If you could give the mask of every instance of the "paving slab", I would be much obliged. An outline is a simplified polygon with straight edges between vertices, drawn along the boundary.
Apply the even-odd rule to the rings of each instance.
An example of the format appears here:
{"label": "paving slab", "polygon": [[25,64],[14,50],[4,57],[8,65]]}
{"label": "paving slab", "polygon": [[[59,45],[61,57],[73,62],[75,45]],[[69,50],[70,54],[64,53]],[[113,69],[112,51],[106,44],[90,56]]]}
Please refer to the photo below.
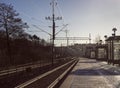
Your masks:
{"label": "paving slab", "polygon": [[[103,70],[99,70],[100,67],[103,66],[103,63],[99,62],[95,60],[84,58],[80,58],[79,61],[73,69],[68,76],[64,81],[60,87],[61,88],[116,88],[110,81],[112,80],[107,79],[107,77],[111,77],[111,76],[113,77],[117,75],[115,75],[107,74],[107,75],[101,72]],[[120,88],[119,86],[118,88]]]}

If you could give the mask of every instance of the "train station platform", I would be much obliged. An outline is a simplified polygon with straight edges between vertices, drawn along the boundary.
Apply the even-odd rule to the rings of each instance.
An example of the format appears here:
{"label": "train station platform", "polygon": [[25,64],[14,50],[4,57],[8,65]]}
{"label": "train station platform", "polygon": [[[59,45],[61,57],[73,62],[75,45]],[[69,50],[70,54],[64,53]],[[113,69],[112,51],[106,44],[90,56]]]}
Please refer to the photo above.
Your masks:
{"label": "train station platform", "polygon": [[110,72],[108,70],[106,67],[107,65],[108,67],[107,63],[99,61],[98,61],[91,59],[84,58],[80,58],[79,61],[67,77],[64,81],[59,88],[120,88],[120,87],[115,87],[120,85],[119,84],[120,80],[117,79],[120,79],[119,74]]}

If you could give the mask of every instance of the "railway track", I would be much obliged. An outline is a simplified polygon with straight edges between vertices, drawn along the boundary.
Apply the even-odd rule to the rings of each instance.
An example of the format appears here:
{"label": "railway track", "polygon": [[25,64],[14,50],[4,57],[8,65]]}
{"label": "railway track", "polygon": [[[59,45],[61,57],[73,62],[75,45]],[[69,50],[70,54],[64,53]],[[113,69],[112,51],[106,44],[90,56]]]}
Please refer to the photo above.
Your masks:
{"label": "railway track", "polygon": [[[15,87],[16,88],[54,88],[52,87],[56,86],[56,84],[60,82],[60,81],[68,72],[76,63],[77,62],[74,58],[74,60],[70,61],[69,62],[62,65],[56,68],[45,73],[34,78],[30,80]],[[45,80],[46,82],[49,81],[48,83],[44,83]]]}
{"label": "railway track", "polygon": [[[12,88],[16,87],[16,86],[21,84],[31,79],[35,78],[40,75],[45,74],[47,72],[51,71],[56,68],[66,63],[75,59],[76,58],[71,58],[65,59],[66,58],[62,59],[62,63],[61,61],[56,61],[56,63],[54,63],[54,66],[51,66],[51,63],[48,65],[43,64],[46,66],[41,67],[37,67],[30,70],[32,71],[28,72],[26,71],[26,67],[30,67],[32,65],[28,66],[25,66],[22,70],[24,71],[19,71],[11,72],[10,74],[10,71],[8,75],[8,72],[5,76],[4,71],[0,77],[0,86],[2,86],[2,88]],[[55,79],[50,82],[52,82],[56,79],[55,77]],[[16,69],[11,70],[13,71]],[[45,77],[41,78],[42,79]],[[56,70],[55,72],[57,72]]]}
{"label": "railway track", "polygon": [[[32,69],[45,66],[52,64],[49,62],[37,62],[35,63],[29,63],[24,65],[16,66],[15,66],[11,68],[9,68],[5,70],[1,70],[0,72],[0,76],[2,76],[14,73],[24,71],[27,69],[25,68],[31,68]],[[57,63],[57,62],[59,59],[55,59],[57,60],[53,63]],[[60,59],[62,60],[64,59],[65,61],[65,58]]]}

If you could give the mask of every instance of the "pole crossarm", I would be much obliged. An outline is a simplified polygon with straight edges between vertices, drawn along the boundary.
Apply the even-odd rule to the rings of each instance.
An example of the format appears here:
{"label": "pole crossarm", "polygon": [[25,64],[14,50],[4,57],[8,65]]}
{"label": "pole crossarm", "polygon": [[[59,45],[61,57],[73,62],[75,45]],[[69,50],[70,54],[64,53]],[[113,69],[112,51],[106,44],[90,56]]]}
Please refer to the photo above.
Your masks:
{"label": "pole crossarm", "polygon": [[55,40],[89,40],[91,38],[87,37],[56,37]]}
{"label": "pole crossarm", "polygon": [[69,25],[67,24],[63,26],[63,28],[62,28],[56,33],[54,34],[56,35],[60,33],[63,29]]}

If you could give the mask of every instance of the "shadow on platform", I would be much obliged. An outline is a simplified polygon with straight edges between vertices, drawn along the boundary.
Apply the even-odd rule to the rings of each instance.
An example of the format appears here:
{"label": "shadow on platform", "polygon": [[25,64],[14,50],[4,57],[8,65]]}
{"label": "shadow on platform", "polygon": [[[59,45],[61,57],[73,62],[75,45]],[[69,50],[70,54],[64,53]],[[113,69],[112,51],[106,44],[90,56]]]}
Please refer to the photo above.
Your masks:
{"label": "shadow on platform", "polygon": [[104,75],[109,76],[113,75],[111,76],[116,75],[120,75],[120,74],[113,72],[103,69],[79,69],[77,70],[76,70],[70,73],[72,74],[69,75],[78,75],[83,76],[81,75],[92,76],[99,76]]}
{"label": "shadow on platform", "polygon": [[95,61],[80,61],[82,62],[78,62],[81,63],[98,63]]}

